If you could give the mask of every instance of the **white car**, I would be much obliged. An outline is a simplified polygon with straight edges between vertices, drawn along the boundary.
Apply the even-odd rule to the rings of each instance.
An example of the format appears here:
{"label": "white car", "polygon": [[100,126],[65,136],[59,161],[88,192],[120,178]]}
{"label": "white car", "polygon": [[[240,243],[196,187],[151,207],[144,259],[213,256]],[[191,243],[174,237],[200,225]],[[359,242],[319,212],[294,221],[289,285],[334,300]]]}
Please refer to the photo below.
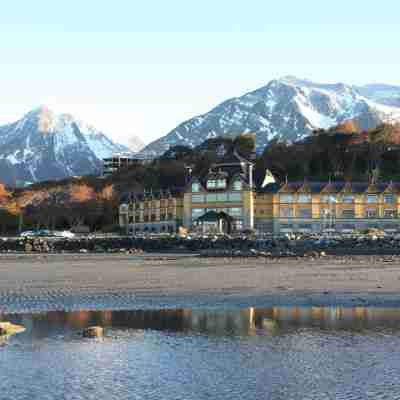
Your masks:
{"label": "white car", "polygon": [[74,238],[75,236],[75,234],[69,231],[56,231],[58,232],[54,232],[54,234],[56,237],[69,238]]}
{"label": "white car", "polygon": [[62,231],[61,233],[62,237],[67,238],[74,238],[75,236],[75,234],[73,232],[69,231]]}
{"label": "white car", "polygon": [[20,235],[22,237],[33,237],[37,235],[38,234],[34,231],[24,231],[26,232],[21,232]]}

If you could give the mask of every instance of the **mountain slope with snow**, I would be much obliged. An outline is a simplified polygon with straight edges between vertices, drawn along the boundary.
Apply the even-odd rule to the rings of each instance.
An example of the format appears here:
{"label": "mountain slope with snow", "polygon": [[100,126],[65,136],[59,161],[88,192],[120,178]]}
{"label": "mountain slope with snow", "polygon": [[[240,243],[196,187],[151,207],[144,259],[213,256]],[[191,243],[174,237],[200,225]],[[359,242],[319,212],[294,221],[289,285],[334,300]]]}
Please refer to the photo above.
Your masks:
{"label": "mountain slope with snow", "polygon": [[70,176],[94,174],[101,172],[102,158],[110,156],[116,152],[129,151],[125,146],[114,143],[106,135],[92,127],[76,120],[72,116],[65,114],[57,115],[45,107],[41,107],[30,112],[17,122],[6,125],[0,127],[0,181],[8,184],[32,182],[65,178]]}
{"label": "mountain slope with snow", "polygon": [[361,87],[342,84],[324,84],[298,79],[294,77],[286,77],[281,79],[272,81],[263,87],[239,97],[230,99],[222,103],[207,113],[193,118],[182,123],[166,135],[148,145],[144,150],[160,154],[171,147],[177,145],[184,145],[195,147],[207,139],[220,136],[233,137],[243,133],[256,133],[257,150],[261,150],[272,140],[297,141],[310,134],[315,129],[332,127],[350,119],[355,120],[362,129],[369,129],[384,121],[393,120],[400,121],[400,87],[385,85],[368,85]]}

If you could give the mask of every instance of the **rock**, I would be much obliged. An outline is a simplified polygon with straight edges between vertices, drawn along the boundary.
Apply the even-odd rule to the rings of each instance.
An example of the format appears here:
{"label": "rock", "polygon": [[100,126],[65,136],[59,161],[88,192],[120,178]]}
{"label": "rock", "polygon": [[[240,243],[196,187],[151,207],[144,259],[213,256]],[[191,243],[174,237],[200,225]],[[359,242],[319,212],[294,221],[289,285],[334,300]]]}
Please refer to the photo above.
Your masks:
{"label": "rock", "polygon": [[104,331],[102,327],[96,326],[92,326],[94,327],[89,327],[84,330],[82,334],[84,338],[102,338],[104,334]]}
{"label": "rock", "polygon": [[33,247],[29,242],[25,244],[25,252],[32,252],[33,248]]}

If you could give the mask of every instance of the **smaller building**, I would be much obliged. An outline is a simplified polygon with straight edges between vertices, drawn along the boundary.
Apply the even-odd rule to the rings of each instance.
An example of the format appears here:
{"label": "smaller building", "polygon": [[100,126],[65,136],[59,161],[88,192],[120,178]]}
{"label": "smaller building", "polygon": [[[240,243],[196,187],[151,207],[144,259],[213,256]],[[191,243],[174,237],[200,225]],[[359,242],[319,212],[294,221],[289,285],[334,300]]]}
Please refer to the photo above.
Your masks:
{"label": "smaller building", "polygon": [[141,152],[142,153],[134,153],[124,152],[122,153],[116,153],[111,156],[113,157],[105,158],[103,160],[103,176],[107,177],[111,175],[115,172],[123,168],[130,166],[139,165],[143,164],[152,160],[149,154]]}
{"label": "smaller building", "polygon": [[119,224],[121,228],[125,229],[127,234],[158,233],[176,233],[182,225],[183,217],[183,196],[181,190],[175,189],[155,192],[149,191],[144,191],[140,193],[132,193],[125,196],[120,205],[119,210]]}

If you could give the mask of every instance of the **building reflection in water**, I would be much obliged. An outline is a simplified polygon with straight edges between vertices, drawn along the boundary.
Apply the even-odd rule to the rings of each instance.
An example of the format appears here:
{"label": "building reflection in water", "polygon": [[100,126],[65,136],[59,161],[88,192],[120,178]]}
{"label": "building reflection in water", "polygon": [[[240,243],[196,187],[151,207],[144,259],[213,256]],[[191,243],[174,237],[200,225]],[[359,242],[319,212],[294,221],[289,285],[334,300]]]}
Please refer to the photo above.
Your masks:
{"label": "building reflection in water", "polygon": [[107,328],[145,330],[158,330],[182,333],[196,333],[214,335],[229,335],[248,336],[264,334],[284,334],[296,329],[309,328],[327,330],[352,330],[361,332],[365,330],[383,327],[387,328],[400,329],[400,308],[374,308],[358,307],[354,308],[332,307],[273,307],[263,309],[255,308],[224,310],[195,310],[185,309],[169,310],[101,311],[53,312],[40,314],[2,315],[2,319],[23,325],[34,337],[43,337],[48,335],[49,331],[62,334],[66,331],[75,332],[92,325],[99,325]]}

